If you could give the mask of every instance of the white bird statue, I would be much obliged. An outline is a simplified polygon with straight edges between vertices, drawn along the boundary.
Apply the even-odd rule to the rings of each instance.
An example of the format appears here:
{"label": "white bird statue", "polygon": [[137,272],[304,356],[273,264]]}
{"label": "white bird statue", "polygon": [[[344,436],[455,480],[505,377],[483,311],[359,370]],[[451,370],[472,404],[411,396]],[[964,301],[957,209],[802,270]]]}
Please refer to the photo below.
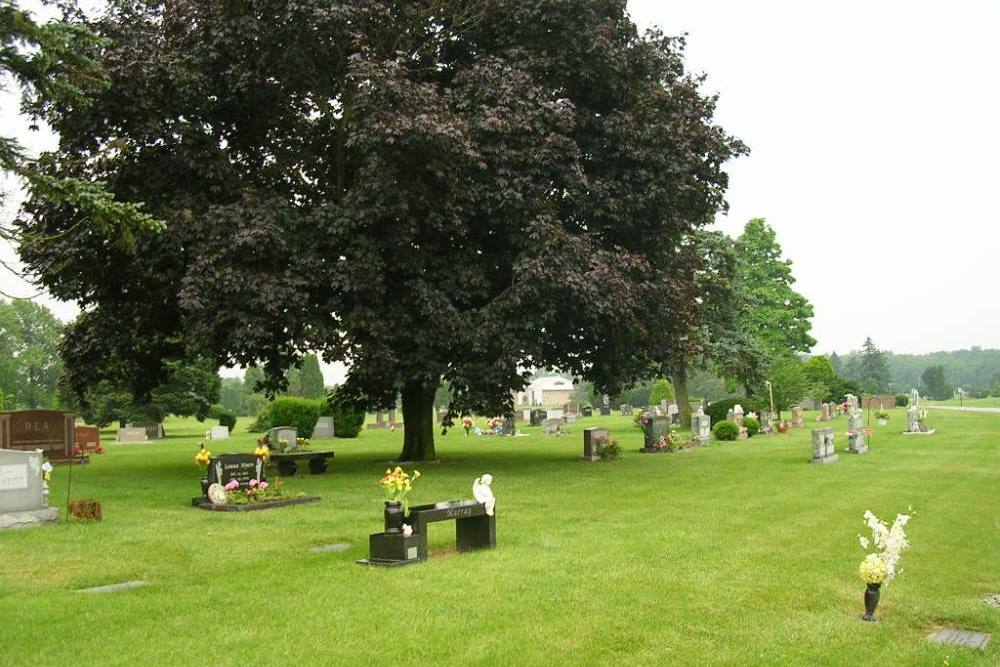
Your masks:
{"label": "white bird statue", "polygon": [[489,474],[485,474],[480,477],[475,479],[472,488],[473,495],[476,501],[482,503],[485,507],[487,515],[493,516],[496,501],[491,488],[493,477]]}

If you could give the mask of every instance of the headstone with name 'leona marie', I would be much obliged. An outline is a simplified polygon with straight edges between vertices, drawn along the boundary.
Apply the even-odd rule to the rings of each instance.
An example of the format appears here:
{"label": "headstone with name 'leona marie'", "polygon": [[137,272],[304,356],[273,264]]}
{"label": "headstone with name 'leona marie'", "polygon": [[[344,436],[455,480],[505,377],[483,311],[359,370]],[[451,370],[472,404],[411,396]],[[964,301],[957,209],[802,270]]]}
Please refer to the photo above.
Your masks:
{"label": "headstone with name 'leona marie'", "polygon": [[311,440],[328,439],[335,437],[335,429],[334,418],[331,416],[322,416],[318,418],[313,430]]}
{"label": "headstone with name 'leona marie'", "polygon": [[[73,451],[75,444],[75,415],[70,412],[50,410],[26,410],[0,413],[0,449],[8,449],[22,451],[42,450],[45,459],[54,464],[68,462],[73,459]],[[86,454],[75,457],[77,462],[87,462]]]}
{"label": "headstone with name 'leona marie'", "polygon": [[208,469],[208,486],[217,483],[224,486],[233,480],[237,480],[241,487],[246,487],[251,480],[266,481],[266,470],[263,459],[251,454],[225,454],[212,457]]}
{"label": "headstone with name 'leona marie'", "polygon": [[43,477],[43,453],[34,451],[21,451],[0,449],[0,530],[7,529],[29,527],[57,520],[59,515],[57,510],[48,506],[47,489]]}

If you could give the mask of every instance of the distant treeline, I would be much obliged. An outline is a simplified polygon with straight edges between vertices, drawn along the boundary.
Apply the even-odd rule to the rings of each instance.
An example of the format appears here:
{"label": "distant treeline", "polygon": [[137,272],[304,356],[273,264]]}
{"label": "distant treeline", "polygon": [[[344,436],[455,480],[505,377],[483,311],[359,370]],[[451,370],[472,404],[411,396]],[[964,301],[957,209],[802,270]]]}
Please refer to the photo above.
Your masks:
{"label": "distant treeline", "polygon": [[[1000,349],[984,349],[977,346],[967,350],[921,354],[896,354],[889,351],[883,352],[890,372],[893,390],[903,394],[911,388],[921,388],[921,374],[930,366],[942,366],[945,371],[946,381],[954,387],[969,390],[976,388],[992,389],[1000,379]],[[845,377],[851,378],[851,369],[856,368],[861,355],[860,351],[839,356],[842,365],[842,372]]]}

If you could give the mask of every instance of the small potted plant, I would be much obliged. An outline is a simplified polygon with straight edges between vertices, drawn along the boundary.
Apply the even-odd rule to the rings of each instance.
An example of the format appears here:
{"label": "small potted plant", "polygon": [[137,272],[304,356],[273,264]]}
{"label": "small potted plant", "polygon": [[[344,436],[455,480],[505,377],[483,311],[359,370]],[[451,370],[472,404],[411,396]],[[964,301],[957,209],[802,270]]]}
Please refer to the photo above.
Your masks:
{"label": "small potted plant", "polygon": [[889,413],[884,410],[878,410],[876,413],[877,422],[879,426],[884,426],[888,424],[889,417]]}
{"label": "small potted plant", "polygon": [[871,549],[859,566],[859,575],[866,584],[866,589],[864,597],[865,609],[863,620],[871,622],[876,620],[874,614],[878,604],[882,585],[887,585],[895,577],[901,554],[909,545],[904,528],[912,515],[897,515],[892,527],[888,527],[871,512],[867,510],[864,514],[864,520],[873,535],[871,540],[861,535],[858,536],[859,544],[866,552]]}
{"label": "small potted plant", "polygon": [[408,496],[412,489],[413,482],[421,476],[420,472],[415,470],[411,475],[403,470],[399,465],[392,469],[387,469],[384,475],[377,483],[383,490],[386,499],[384,512],[385,524],[385,533],[397,533],[402,531],[403,521],[409,512]]}

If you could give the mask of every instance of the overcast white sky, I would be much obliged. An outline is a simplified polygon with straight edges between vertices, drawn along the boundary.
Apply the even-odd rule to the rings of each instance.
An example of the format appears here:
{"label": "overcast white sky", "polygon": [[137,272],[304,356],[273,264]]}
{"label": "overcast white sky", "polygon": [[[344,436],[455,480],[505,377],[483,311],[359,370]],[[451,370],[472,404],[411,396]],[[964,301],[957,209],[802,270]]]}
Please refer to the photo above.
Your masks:
{"label": "overcast white sky", "polygon": [[[709,74],[705,90],[721,94],[717,121],[751,146],[752,155],[731,164],[730,213],[718,223],[732,235],[751,217],[765,217],[774,228],[798,279],[797,288],[816,306],[813,327],[817,353],[857,349],[869,334],[880,347],[899,352],[924,352],[981,346],[1000,347],[1000,311],[991,292],[1000,285],[1000,219],[995,199],[998,177],[1000,90],[998,86],[1000,1],[962,0],[947,3],[897,0],[820,2],[712,0],[630,0],[630,8],[639,26],[660,25],[668,34],[688,33],[688,67]],[[6,135],[15,127],[26,144],[43,147],[46,137],[28,136],[9,97],[3,97],[0,118]],[[3,273],[0,289],[26,295],[32,291]],[[63,320],[74,316],[74,305],[49,302]],[[340,375],[324,368],[329,382]]]}

